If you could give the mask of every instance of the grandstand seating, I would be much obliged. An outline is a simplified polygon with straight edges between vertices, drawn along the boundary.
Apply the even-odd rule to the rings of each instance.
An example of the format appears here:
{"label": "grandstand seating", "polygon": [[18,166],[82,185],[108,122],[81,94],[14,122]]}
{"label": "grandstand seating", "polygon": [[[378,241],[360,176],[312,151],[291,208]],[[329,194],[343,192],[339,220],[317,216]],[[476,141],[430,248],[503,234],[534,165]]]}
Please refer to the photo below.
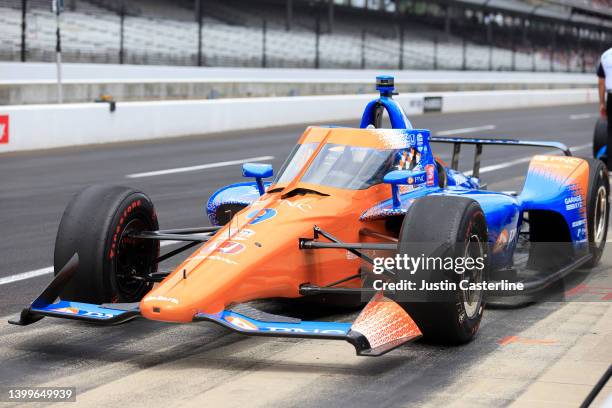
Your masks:
{"label": "grandstand seating", "polygon": [[[264,8],[248,9],[232,8],[233,13],[224,13],[236,0],[228,0],[223,4],[215,3],[208,5],[203,22],[203,51],[205,64],[216,66],[261,66],[263,41],[261,22],[264,18],[270,19],[266,39],[266,60],[268,66],[283,67],[313,67],[316,50],[312,18],[296,16],[293,30],[285,31],[282,18],[273,18],[274,10]],[[192,65],[196,63],[198,27],[191,10],[159,0],[134,0],[129,3],[133,11],[124,21],[124,46],[126,63]],[[70,5],[62,15],[62,40],[65,61],[94,62],[118,62],[120,43],[120,19],[117,13],[106,8],[103,1],[67,0]],[[430,69],[435,65],[440,69],[463,69],[463,45],[460,39],[451,37],[437,45],[437,59],[434,54],[433,38],[441,34],[432,28],[412,26],[404,34],[403,68],[408,69]],[[359,68],[362,62],[361,25],[354,22],[337,21],[332,34],[323,26],[320,37],[319,59],[321,68]],[[31,0],[27,28],[28,60],[49,61],[54,60],[56,19],[48,8],[48,3],[41,0]],[[400,54],[398,37],[392,25],[369,22],[363,55],[366,68],[397,68]],[[19,0],[0,0],[0,60],[19,59],[21,14]],[[466,43],[466,69],[510,69],[513,65],[513,51]],[[522,50],[515,53],[514,66],[520,70],[548,70],[550,66],[549,54]],[[555,70],[567,70],[567,62],[556,58],[553,64]],[[575,54],[569,61],[570,69],[580,70],[579,60]],[[225,15],[224,21],[217,19],[216,15]]]}

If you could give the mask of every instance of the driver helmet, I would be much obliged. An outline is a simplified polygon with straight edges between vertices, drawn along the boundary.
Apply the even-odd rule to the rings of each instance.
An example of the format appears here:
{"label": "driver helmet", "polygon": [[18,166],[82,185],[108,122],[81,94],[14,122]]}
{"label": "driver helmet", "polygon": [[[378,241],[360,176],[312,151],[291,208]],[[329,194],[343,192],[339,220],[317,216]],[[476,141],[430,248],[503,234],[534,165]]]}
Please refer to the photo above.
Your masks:
{"label": "driver helmet", "polygon": [[394,170],[413,170],[419,163],[421,159],[421,153],[414,147],[399,150],[396,154],[394,166]]}

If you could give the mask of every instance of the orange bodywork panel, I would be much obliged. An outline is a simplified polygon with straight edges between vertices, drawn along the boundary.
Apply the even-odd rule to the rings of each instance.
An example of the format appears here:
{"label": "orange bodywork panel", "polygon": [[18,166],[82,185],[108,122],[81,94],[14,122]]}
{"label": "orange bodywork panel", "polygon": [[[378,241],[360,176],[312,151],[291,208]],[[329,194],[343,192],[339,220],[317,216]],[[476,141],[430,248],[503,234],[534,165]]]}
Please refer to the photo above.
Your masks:
{"label": "orange bodywork panel", "polygon": [[[303,183],[300,179],[324,143],[330,143],[379,148],[393,148],[406,142],[394,138],[396,132],[388,130],[309,128],[300,139],[300,143],[319,143],[294,179],[285,185],[271,185],[266,193],[248,207],[238,213],[206,243],[181,264],[160,284],[144,297],[140,304],[141,315],[149,319],[176,322],[190,322],[196,313],[218,313],[231,304],[257,299],[279,297],[292,298],[299,297],[300,284],[310,283],[322,286],[357,273],[361,265],[361,260],[344,250],[299,250],[299,237],[309,238],[313,237],[313,226],[317,225],[345,242],[362,242],[359,232],[367,224],[359,220],[360,215],[375,204],[392,196],[389,186],[378,184],[362,190],[341,189]],[[369,230],[385,233],[384,221],[367,222]],[[361,282],[357,279],[345,285],[358,287]]]}

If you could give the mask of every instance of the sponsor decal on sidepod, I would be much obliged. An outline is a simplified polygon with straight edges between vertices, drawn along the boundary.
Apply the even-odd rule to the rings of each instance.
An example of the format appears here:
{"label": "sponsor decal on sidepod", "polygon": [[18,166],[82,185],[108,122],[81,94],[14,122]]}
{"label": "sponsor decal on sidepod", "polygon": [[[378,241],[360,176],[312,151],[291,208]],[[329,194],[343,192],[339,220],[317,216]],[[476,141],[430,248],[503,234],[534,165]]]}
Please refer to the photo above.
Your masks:
{"label": "sponsor decal on sidepod", "polygon": [[247,215],[248,218],[255,217],[249,223],[249,224],[254,225],[263,222],[272,218],[276,216],[277,212],[275,209],[264,209],[260,210],[256,210],[252,212]]}
{"label": "sponsor decal on sidepod", "polygon": [[219,245],[217,249],[219,253],[233,255],[241,253],[245,249],[245,245],[239,242],[230,241],[226,241]]}
{"label": "sponsor decal on sidepod", "polygon": [[235,237],[233,237],[234,240],[239,241],[246,240],[255,235],[255,231],[254,231],[250,229],[242,228],[244,229],[240,229]]}

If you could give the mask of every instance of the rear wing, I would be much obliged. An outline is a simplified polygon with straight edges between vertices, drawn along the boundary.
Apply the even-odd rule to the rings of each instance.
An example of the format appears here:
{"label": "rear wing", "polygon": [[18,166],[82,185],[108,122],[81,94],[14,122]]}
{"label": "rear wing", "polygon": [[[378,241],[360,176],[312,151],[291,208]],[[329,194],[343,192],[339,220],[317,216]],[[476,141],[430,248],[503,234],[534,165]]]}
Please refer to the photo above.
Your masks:
{"label": "rear wing", "polygon": [[565,145],[559,142],[537,141],[526,141],[511,139],[493,139],[471,138],[441,137],[430,137],[429,141],[433,143],[448,143],[453,144],[453,152],[451,162],[451,169],[458,170],[459,157],[462,144],[476,145],[473,167],[472,176],[478,179],[479,175],[481,158],[483,145],[514,146],[547,147],[561,150],[565,156],[572,156],[570,149]]}

